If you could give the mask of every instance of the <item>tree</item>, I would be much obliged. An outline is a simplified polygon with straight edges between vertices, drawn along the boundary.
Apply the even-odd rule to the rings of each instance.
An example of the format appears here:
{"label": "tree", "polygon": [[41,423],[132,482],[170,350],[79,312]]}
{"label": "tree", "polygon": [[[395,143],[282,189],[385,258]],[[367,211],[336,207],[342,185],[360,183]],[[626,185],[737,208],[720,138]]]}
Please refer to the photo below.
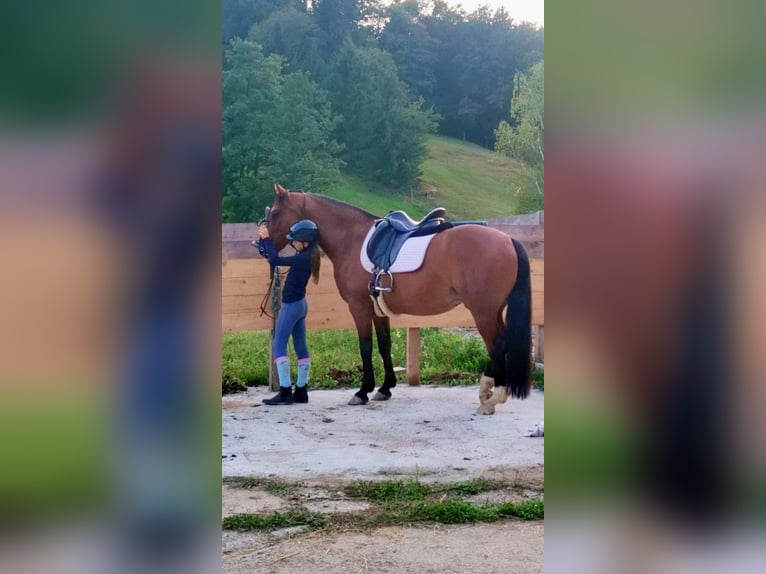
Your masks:
{"label": "tree", "polygon": [[505,121],[500,122],[495,132],[495,150],[520,160],[526,164],[531,179],[538,193],[542,198],[544,186],[544,64],[542,60],[531,67],[528,74],[517,73],[514,79],[514,88],[511,109],[512,125]]}
{"label": "tree", "polygon": [[407,0],[404,2],[392,4],[387,11],[388,21],[380,37],[380,46],[391,54],[398,68],[399,77],[407,84],[416,96],[429,98],[436,87],[435,65],[439,57],[439,43],[430,36],[427,28],[420,18],[420,6],[417,0]]}
{"label": "tree", "polygon": [[[527,25],[515,25],[502,8],[493,14],[483,7],[471,14],[452,8],[440,0],[436,0],[430,15],[420,14],[416,21],[425,27],[425,31],[436,47],[435,54],[437,58],[431,69],[435,79],[435,85],[426,100],[443,119],[440,123],[440,132],[446,135],[466,139],[487,147],[492,147],[494,130],[500,121],[507,116],[507,104],[512,94],[514,75],[519,72],[526,72],[531,65],[543,57],[543,31]],[[406,64],[402,68],[402,77],[407,77]],[[397,60],[407,62],[411,55]]]}
{"label": "tree", "polygon": [[314,19],[305,12],[290,8],[272,13],[268,18],[255,24],[250,31],[248,38],[260,44],[266,54],[277,53],[284,57],[289,70],[294,71],[302,70],[307,72],[317,81],[322,78],[325,72],[325,64],[320,53],[321,33]]}
{"label": "tree", "polygon": [[272,13],[285,8],[293,8],[299,11],[306,11],[306,0],[222,0],[222,37],[224,46],[228,46],[233,37],[246,38],[249,31],[254,24],[267,18]]}
{"label": "tree", "polygon": [[367,47],[361,48],[347,41],[336,57],[330,82],[334,109],[343,114],[338,128],[339,138],[346,146],[342,158],[359,175],[401,188],[413,187],[420,173],[420,164],[426,153],[425,135],[435,130],[436,125],[433,113],[424,109],[422,100],[410,102],[405,85],[398,79],[396,67],[390,55],[380,49]]}
{"label": "tree", "polygon": [[340,163],[338,156],[341,148],[332,136],[337,121],[332,117],[327,96],[304,72],[284,73],[284,59],[276,55],[265,56],[260,45],[248,40],[233,39],[226,54],[227,66],[223,73],[223,181],[224,185],[223,212],[224,221],[254,221],[261,217],[263,207],[270,203],[274,181],[295,189],[304,188],[314,191],[323,191],[338,180]]}
{"label": "tree", "polygon": [[360,24],[377,13],[379,0],[313,0],[312,5],[312,15],[323,34],[325,55],[329,56],[337,52],[346,40],[359,30]]}

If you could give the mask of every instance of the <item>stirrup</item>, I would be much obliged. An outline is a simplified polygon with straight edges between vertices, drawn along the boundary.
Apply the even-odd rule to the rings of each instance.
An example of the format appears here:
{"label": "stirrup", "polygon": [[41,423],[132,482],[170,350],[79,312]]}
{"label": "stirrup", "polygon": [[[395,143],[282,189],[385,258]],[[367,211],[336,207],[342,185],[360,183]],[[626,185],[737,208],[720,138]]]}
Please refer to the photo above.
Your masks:
{"label": "stirrup", "polygon": [[[378,293],[383,292],[388,292],[392,291],[393,287],[393,277],[391,273],[385,270],[380,269],[377,273],[371,285],[371,290]],[[389,280],[389,286],[385,287],[381,286],[380,281],[382,276],[388,276]]]}

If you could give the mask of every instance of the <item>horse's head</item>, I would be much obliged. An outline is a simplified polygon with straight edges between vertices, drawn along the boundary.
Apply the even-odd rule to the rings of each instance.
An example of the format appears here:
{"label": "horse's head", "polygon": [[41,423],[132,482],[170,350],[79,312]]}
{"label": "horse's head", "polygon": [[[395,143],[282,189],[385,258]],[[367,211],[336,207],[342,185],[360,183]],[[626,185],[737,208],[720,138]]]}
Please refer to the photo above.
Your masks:
{"label": "horse's head", "polygon": [[288,243],[286,236],[291,226],[300,220],[306,219],[305,208],[306,196],[301,192],[291,192],[278,184],[275,184],[275,198],[270,210],[267,223],[270,237],[271,237],[277,250],[283,249]]}

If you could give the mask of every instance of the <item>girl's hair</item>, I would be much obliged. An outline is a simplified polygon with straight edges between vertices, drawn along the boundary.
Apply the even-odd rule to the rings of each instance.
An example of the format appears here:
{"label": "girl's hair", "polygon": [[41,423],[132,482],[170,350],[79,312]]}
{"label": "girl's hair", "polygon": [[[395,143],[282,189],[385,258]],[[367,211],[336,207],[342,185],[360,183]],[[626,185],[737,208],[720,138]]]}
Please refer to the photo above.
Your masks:
{"label": "girl's hair", "polygon": [[314,283],[318,285],[321,260],[321,256],[320,249],[317,243],[315,241],[310,248],[311,250],[311,272]]}

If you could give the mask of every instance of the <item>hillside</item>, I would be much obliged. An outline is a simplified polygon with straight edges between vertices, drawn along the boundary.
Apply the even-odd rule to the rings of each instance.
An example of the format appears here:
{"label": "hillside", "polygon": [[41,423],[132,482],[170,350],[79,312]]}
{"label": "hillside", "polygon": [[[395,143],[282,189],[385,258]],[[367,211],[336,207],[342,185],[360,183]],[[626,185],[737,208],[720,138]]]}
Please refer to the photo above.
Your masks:
{"label": "hillside", "polygon": [[422,166],[421,190],[412,194],[400,195],[347,174],[343,176],[341,182],[327,194],[359,206],[379,215],[385,214],[388,210],[403,209],[413,217],[421,217],[432,207],[441,206],[446,207],[452,219],[487,219],[520,213],[518,191],[524,184],[523,168],[518,161],[502,156],[479,146],[454,139],[438,136],[429,136],[427,144],[429,152]]}

